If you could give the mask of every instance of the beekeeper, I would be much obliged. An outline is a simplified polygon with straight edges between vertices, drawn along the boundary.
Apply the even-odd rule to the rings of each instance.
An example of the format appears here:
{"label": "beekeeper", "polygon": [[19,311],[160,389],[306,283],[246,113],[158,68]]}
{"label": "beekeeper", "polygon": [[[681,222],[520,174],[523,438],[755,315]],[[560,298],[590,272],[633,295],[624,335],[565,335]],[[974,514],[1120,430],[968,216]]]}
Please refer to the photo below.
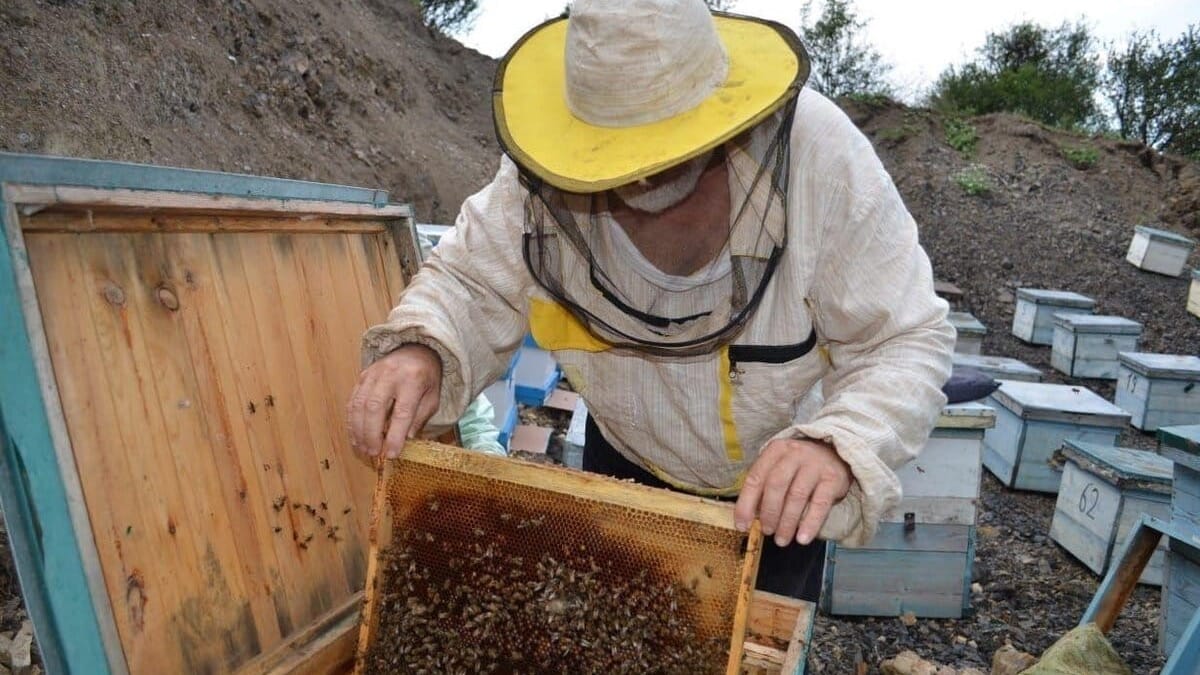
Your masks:
{"label": "beekeeper", "polygon": [[412,282],[387,320],[364,335],[364,370],[347,406],[351,441],[358,452],[393,456],[423,428],[450,425],[481,390],[499,377],[527,332],[556,358],[593,415],[586,434],[583,468],[706,496],[736,498],[735,521],[743,529],[757,516],[767,537],[758,587],[812,600],[819,595],[825,538],[857,546],[872,538],[878,518],[901,498],[895,470],[919,452],[941,408],[954,337],[913,220],[868,141],[833,103],[805,86],[810,62],[795,33],[762,19],[710,13],[701,0],[575,0],[569,19],[550,20],[525,34],[499,63],[493,91],[494,122],[504,153],[494,180],[464,203],[455,226]]}

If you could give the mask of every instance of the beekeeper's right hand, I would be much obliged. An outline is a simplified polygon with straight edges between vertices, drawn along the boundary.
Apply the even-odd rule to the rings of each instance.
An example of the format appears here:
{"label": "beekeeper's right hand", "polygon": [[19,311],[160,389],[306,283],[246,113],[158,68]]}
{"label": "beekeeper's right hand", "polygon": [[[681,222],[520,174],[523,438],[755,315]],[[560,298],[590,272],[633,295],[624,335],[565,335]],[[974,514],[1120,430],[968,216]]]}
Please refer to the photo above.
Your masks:
{"label": "beekeeper's right hand", "polygon": [[362,371],[346,408],[348,430],[352,447],[358,452],[373,457],[384,451],[389,459],[397,457],[407,440],[416,436],[436,411],[439,405],[442,368],[440,357],[431,349],[421,344],[406,344],[387,354]]}

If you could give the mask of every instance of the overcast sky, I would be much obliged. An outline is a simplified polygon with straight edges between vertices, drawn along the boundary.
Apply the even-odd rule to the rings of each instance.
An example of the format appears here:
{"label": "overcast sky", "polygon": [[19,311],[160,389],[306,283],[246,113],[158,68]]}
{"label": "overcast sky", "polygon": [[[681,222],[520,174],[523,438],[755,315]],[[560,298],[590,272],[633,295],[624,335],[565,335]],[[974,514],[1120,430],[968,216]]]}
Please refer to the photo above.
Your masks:
{"label": "overcast sky", "polygon": [[[1055,27],[1065,21],[1085,20],[1096,36],[1105,41],[1120,40],[1133,29],[1156,29],[1161,36],[1174,38],[1189,24],[1200,24],[1200,0],[1002,0],[994,2],[963,0],[856,0],[852,3],[861,17],[869,20],[866,37],[893,67],[892,79],[905,99],[912,99],[921,94],[946,66],[964,62],[983,41],[985,35],[1024,19]],[[481,9],[471,30],[459,37],[465,44],[493,57],[500,57],[525,30],[561,12],[567,0],[480,0]],[[797,29],[802,2],[798,0],[736,0],[731,11],[767,17]]]}

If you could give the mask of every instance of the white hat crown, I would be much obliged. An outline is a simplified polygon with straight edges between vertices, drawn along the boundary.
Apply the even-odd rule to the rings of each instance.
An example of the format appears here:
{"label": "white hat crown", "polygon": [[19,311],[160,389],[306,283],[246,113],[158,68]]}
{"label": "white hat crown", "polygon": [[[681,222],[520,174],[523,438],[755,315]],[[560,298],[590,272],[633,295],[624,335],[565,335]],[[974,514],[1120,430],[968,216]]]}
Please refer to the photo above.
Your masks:
{"label": "white hat crown", "polygon": [[692,109],[711,95],[728,77],[729,59],[719,37],[711,14],[702,0],[576,0],[572,5],[565,46],[566,102],[573,115],[590,124],[605,127],[629,127],[661,121]]}

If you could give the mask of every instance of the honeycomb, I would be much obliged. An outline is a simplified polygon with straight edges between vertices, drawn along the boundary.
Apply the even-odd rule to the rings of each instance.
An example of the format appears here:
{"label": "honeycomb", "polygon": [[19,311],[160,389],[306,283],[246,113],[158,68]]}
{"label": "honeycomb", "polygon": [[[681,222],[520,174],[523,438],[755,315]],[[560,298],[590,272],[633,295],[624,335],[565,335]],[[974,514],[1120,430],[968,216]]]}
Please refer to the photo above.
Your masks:
{"label": "honeycomb", "polygon": [[430,443],[410,443],[380,485],[392,527],[379,541],[375,583],[368,586],[368,615],[378,619],[360,647],[359,673],[503,673],[721,673],[740,652],[743,626],[734,625],[740,602],[747,601],[758,547],[714,514],[729,506],[579,472],[475,454]]}

